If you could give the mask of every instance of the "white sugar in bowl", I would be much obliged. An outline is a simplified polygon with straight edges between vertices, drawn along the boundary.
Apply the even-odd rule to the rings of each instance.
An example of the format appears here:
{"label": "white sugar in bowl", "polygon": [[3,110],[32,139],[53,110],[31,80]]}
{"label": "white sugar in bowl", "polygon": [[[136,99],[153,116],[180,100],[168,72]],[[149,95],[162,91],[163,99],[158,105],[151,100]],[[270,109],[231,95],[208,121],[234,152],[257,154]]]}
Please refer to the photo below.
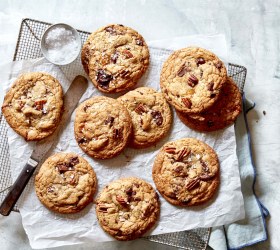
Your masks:
{"label": "white sugar in bowl", "polygon": [[65,65],[69,64],[75,60],[78,56],[80,52],[81,48],[81,39],[78,32],[72,27],[66,24],[60,23],[51,26],[45,31],[42,37],[41,42],[41,50],[45,58],[52,63],[58,65]]}

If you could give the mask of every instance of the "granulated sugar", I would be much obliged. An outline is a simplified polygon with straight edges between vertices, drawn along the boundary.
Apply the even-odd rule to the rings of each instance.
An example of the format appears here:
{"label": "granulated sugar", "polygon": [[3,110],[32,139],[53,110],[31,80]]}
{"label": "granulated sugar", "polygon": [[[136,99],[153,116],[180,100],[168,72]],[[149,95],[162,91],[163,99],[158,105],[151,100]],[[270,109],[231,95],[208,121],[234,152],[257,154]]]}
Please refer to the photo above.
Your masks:
{"label": "granulated sugar", "polygon": [[79,42],[74,35],[71,30],[68,30],[63,27],[55,27],[47,33],[45,40],[45,46],[47,50],[48,59],[54,63],[61,64],[65,64],[70,62],[74,60],[77,56],[79,52],[80,47],[79,46]]}

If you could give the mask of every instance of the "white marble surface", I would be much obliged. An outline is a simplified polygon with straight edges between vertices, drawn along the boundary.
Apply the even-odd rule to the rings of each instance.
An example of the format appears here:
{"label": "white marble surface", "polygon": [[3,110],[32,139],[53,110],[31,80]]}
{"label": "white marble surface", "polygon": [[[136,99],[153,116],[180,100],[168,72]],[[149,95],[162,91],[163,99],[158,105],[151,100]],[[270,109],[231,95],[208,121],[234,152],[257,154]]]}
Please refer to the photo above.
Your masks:
{"label": "white marble surface", "polygon": [[[109,23],[122,23],[136,29],[148,40],[154,40],[184,35],[225,33],[230,52],[230,61],[247,67],[248,73],[245,89],[247,96],[256,102],[256,108],[249,113],[249,124],[252,135],[252,143],[254,159],[258,174],[257,193],[262,201],[270,211],[271,217],[268,222],[269,240],[249,249],[279,249],[280,241],[278,235],[280,220],[279,204],[280,196],[279,172],[280,152],[280,94],[280,1],[272,1],[250,0],[244,1],[218,0],[214,1],[210,0],[202,1],[198,0],[148,1],[143,0],[135,1],[110,0],[98,1],[69,1],[61,0],[57,1],[29,0],[24,1],[16,0],[14,1],[0,1],[0,64],[12,60],[21,19],[27,17],[52,22],[64,22],[81,29],[92,31],[99,27]],[[0,249],[31,249],[21,225],[20,215],[12,214],[9,218],[0,217]],[[145,241],[133,242],[118,244],[114,248],[129,249],[173,249]],[[112,249],[109,244],[96,247],[96,249]],[[262,114],[265,109],[266,115]]]}

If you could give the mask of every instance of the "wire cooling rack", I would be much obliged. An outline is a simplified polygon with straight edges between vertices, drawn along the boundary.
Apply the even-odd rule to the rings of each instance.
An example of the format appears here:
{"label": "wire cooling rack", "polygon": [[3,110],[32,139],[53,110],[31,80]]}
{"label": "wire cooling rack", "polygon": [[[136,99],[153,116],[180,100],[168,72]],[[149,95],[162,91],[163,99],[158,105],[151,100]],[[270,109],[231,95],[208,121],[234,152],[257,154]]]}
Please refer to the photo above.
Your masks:
{"label": "wire cooling rack", "polygon": [[[43,56],[40,49],[40,41],[44,31],[52,24],[32,19],[23,19],[21,25],[19,33],[15,52],[13,61],[33,59]],[[163,244],[189,250],[206,249],[210,234],[210,228],[199,228],[196,229],[180,232],[164,234],[155,236],[148,236],[143,239]],[[0,113],[0,139],[1,137],[0,146],[0,201],[1,203],[8,192],[12,182],[10,170],[10,162],[8,141],[7,134],[7,125],[5,120]],[[234,80],[238,86],[242,94],[243,92],[247,71],[245,67],[230,63],[228,65],[228,73]],[[61,70],[67,75],[69,79],[73,79],[81,69],[81,64],[78,58],[74,63],[65,66],[61,66]],[[78,30],[80,36],[83,43],[85,42],[90,33],[84,31]],[[17,205],[13,210],[18,212]]]}

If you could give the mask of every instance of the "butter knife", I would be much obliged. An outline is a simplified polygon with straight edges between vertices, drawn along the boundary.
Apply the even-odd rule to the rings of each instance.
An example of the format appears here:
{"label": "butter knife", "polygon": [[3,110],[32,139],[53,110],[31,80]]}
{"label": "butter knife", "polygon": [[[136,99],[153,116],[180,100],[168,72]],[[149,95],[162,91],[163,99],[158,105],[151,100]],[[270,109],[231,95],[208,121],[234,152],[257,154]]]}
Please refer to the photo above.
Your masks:
{"label": "butter knife", "polygon": [[58,140],[58,135],[60,131],[67,123],[71,115],[78,103],[81,97],[85,91],[87,87],[87,79],[82,76],[77,76],[71,84],[69,88],[64,96],[64,110],[63,114],[61,118],[60,124],[52,135],[36,143],[35,148],[32,153],[26,164],[17,178],[15,182],[12,186],[8,194],[7,194],[0,207],[0,215],[8,216],[15,205],[20,196],[31,177],[35,170],[37,166],[44,157],[52,147]]}

